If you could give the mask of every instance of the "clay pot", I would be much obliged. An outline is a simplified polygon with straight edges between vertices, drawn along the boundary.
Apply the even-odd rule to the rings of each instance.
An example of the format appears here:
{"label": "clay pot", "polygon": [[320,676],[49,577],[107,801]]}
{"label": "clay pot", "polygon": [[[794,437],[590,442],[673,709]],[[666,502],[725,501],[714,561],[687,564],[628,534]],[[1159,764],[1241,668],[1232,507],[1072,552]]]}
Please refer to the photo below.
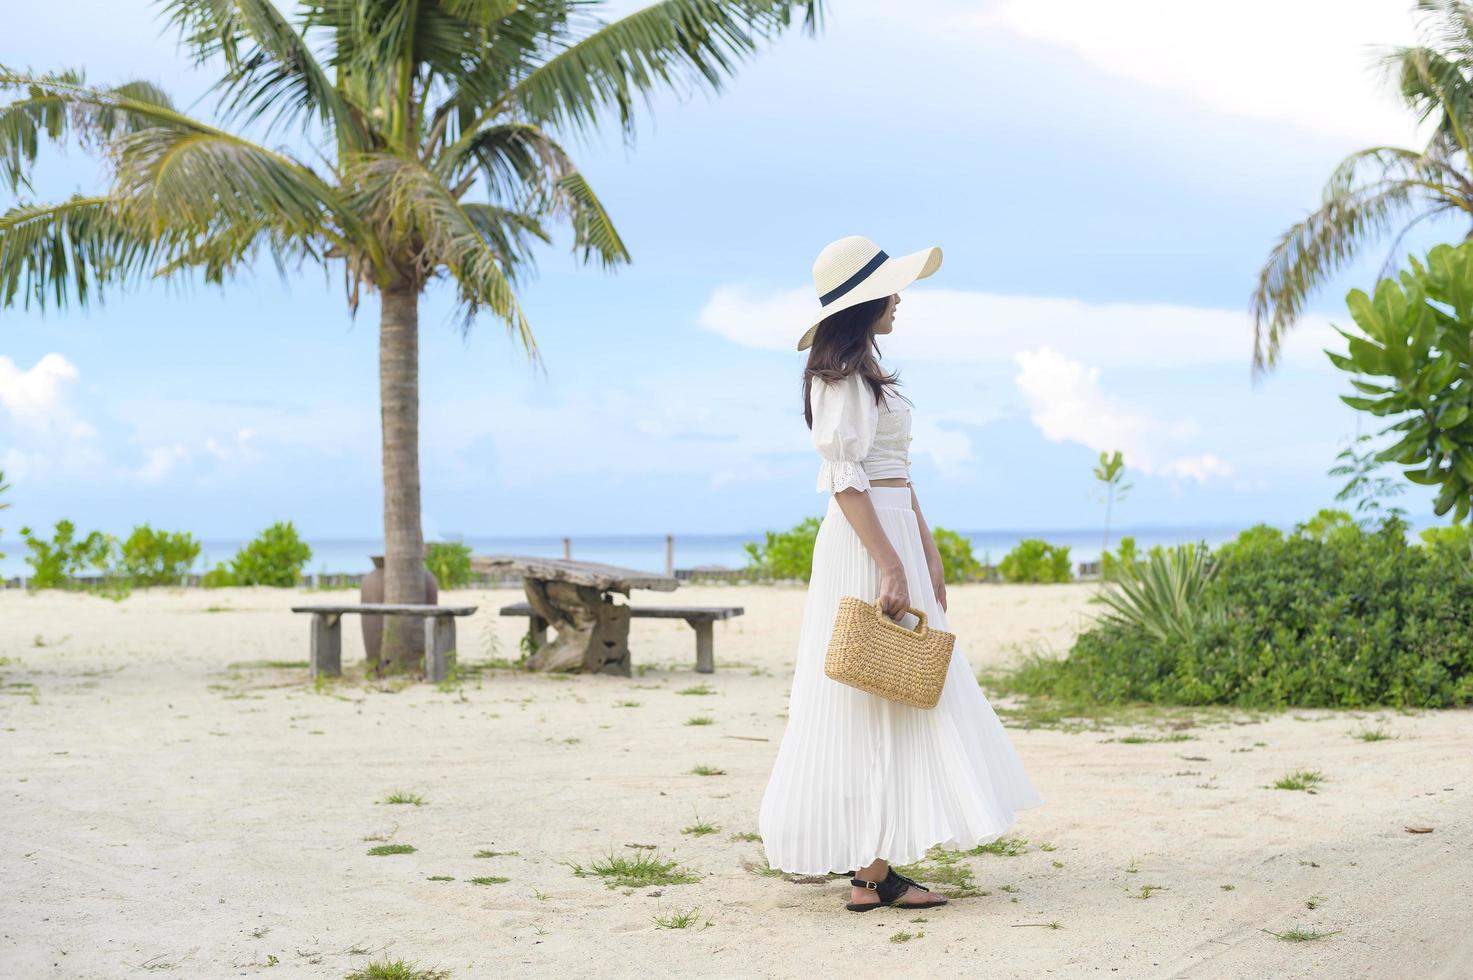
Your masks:
{"label": "clay pot", "polygon": [[[383,616],[367,614],[360,616],[366,658],[369,663],[378,663],[382,644]],[[371,555],[374,569],[364,578],[360,591],[360,602],[365,603],[382,603],[384,595],[384,555]],[[438,601],[438,583],[433,574],[425,568],[426,603],[433,605]]]}

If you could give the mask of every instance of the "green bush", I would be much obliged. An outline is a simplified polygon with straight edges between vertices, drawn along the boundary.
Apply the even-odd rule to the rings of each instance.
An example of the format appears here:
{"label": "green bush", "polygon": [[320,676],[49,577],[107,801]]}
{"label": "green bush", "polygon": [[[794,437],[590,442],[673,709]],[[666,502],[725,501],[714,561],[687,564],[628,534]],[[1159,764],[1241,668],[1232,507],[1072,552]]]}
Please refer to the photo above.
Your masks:
{"label": "green bush", "polygon": [[[310,547],[300,540],[291,522],[279,522],[266,529],[237,553],[228,570],[233,581],[216,582],[241,586],[262,585],[277,587],[292,587],[296,585],[311,555]],[[222,569],[220,565],[205,578],[213,576]]]}
{"label": "green bush", "polygon": [[974,581],[980,574],[982,567],[972,554],[971,541],[954,531],[938,527],[932,529],[932,535],[942,559],[946,582],[950,583]]}
{"label": "green bush", "polygon": [[1405,520],[1390,514],[1374,531],[1311,520],[1288,535],[1259,524],[1213,554],[1214,572],[1201,591],[1200,603],[1221,605],[1223,618],[1200,623],[1188,638],[1163,638],[1140,626],[1103,622],[1079,636],[1067,659],[1034,659],[1002,683],[1005,691],[1111,703],[1134,701],[1229,705],[1258,708],[1306,706],[1361,708],[1370,706],[1443,707],[1473,703],[1473,575],[1457,549],[1408,545]]}
{"label": "green bush", "polygon": [[814,547],[821,520],[818,516],[805,519],[788,532],[766,532],[765,543],[748,542],[743,547],[749,559],[746,571],[754,577],[773,579],[800,579],[806,582],[810,580]]}
{"label": "green bush", "polygon": [[58,589],[76,587],[75,577],[90,567],[104,573],[108,569],[115,544],[114,540],[99,531],[93,531],[80,540],[76,540],[76,527],[71,521],[63,519],[56,523],[53,538],[49,541],[36,537],[29,527],[21,527],[20,532],[31,553],[25,560],[32,568],[29,584],[32,589]]}
{"label": "green bush", "polygon": [[1133,536],[1126,535],[1121,538],[1116,552],[1104,551],[1101,556],[1101,578],[1106,581],[1116,579],[1136,568],[1141,559]]}
{"label": "green bush", "polygon": [[178,585],[200,554],[200,543],[186,532],[156,531],[145,523],[136,527],[121,546],[120,572],[131,585]]}
{"label": "green bush", "polygon": [[1473,557],[1473,530],[1468,523],[1456,523],[1452,525],[1426,528],[1419,532],[1419,539],[1426,547],[1436,550],[1445,550],[1462,557]]}
{"label": "green bush", "polygon": [[425,565],[436,579],[439,589],[460,588],[469,585],[473,579],[471,564],[471,549],[469,545],[456,542],[433,542],[426,545]]}
{"label": "green bush", "polygon": [[239,581],[232,568],[224,562],[217,562],[216,566],[205,573],[201,579],[201,586],[205,588],[214,588],[229,587],[239,585]]}
{"label": "green bush", "polygon": [[1026,582],[1057,583],[1068,582],[1072,579],[1068,546],[1054,546],[1040,539],[1029,538],[1022,541],[1001,560],[999,570],[1004,580],[1011,583]]}

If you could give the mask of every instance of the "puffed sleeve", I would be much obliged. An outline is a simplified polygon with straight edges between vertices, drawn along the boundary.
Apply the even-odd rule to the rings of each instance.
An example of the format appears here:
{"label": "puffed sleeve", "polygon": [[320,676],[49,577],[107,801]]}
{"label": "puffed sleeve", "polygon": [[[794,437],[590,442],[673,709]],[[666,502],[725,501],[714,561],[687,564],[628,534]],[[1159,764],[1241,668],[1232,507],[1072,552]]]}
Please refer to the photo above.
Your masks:
{"label": "puffed sleeve", "polygon": [[868,477],[860,462],[870,452],[878,421],[878,408],[870,387],[857,371],[833,385],[816,378],[811,383],[810,398],[813,420],[811,440],[822,459],[816,487],[817,491],[834,493],[849,487],[865,490],[871,488]]}

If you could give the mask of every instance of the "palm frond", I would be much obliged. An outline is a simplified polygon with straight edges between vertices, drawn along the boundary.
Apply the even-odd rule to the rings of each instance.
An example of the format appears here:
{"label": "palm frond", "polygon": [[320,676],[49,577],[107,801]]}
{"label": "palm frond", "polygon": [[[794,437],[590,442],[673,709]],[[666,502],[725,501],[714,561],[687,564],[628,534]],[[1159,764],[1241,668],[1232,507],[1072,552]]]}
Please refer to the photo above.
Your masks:
{"label": "palm frond", "polygon": [[558,179],[558,188],[566,203],[559,206],[565,208],[575,232],[575,249],[581,250],[581,257],[585,262],[596,255],[605,269],[631,261],[631,257],[602,205],[581,173],[573,172]]}
{"label": "palm frond", "polygon": [[356,109],[344,99],[301,35],[270,0],[167,0],[163,5],[167,20],[179,30],[183,41],[193,50],[196,65],[221,57],[227,69],[216,85],[225,110],[248,123],[270,112],[270,129],[299,124],[304,117],[316,115],[354,150],[370,146],[366,127]]}
{"label": "palm frond", "polygon": [[52,205],[20,204],[0,215],[0,306],[9,306],[19,300],[26,309],[34,303],[39,309],[72,305],[83,308],[102,302],[103,287],[148,269],[158,254],[168,248],[168,239],[154,236],[127,220],[114,199],[103,196],[75,196],[66,201]]}
{"label": "palm frond", "polygon": [[1142,630],[1164,643],[1189,642],[1199,627],[1224,621],[1226,608],[1208,597],[1207,588],[1217,569],[1204,542],[1179,545],[1152,554],[1142,563],[1129,562],[1121,565],[1119,574],[1111,578],[1097,598],[1112,610],[1100,617],[1102,622]]}
{"label": "palm frond", "polygon": [[1309,294],[1357,255],[1362,247],[1385,233],[1418,204],[1429,210],[1448,202],[1460,207],[1470,205],[1458,188],[1437,182],[1437,172],[1380,179],[1368,184],[1356,183],[1356,172],[1369,160],[1382,161],[1401,158],[1409,150],[1386,155],[1380,147],[1349,157],[1333,174],[1320,208],[1287,230],[1276,242],[1261,273],[1250,305],[1254,323],[1253,365],[1256,371],[1275,365],[1282,337],[1301,313]]}
{"label": "palm frond", "polygon": [[90,150],[105,146],[113,137],[151,127],[205,130],[211,127],[177,112],[165,92],[146,81],[133,81],[110,88],[87,87],[83,72],[71,70],[41,75],[13,71],[0,65],[0,92],[17,91],[21,96],[0,107],[0,171],[12,191],[29,184],[29,172],[36,158],[42,138],[58,143],[73,138]]}
{"label": "palm frond", "polygon": [[[390,154],[366,155],[354,164],[353,173],[366,207],[374,207],[374,222],[391,227],[396,240],[417,240],[418,275],[423,278],[446,273],[455,280],[463,329],[468,330],[475,317],[485,310],[502,320],[519,339],[534,363],[540,363],[540,352],[506,270],[514,263],[514,250],[506,247],[507,238],[487,233],[484,224],[496,215],[488,210],[469,212],[436,175],[417,161],[408,161]],[[522,223],[521,230],[540,229],[534,220]],[[512,228],[509,233],[514,239],[520,230]]]}
{"label": "palm frond", "polygon": [[664,0],[606,25],[551,56],[515,84],[508,96],[518,115],[531,121],[575,129],[590,127],[604,108],[615,107],[627,137],[633,135],[633,109],[636,96],[648,103],[654,92],[670,89],[684,95],[700,87],[716,92],[744,58],[755,51],[759,42],[777,37],[801,13],[805,29],[812,35],[821,21],[823,0]]}

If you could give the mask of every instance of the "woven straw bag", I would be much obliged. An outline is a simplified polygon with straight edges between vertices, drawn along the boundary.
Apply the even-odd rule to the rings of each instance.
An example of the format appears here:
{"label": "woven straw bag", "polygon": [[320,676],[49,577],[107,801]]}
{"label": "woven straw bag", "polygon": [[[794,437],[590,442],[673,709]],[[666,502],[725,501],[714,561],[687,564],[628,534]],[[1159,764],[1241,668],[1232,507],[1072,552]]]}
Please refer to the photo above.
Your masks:
{"label": "woven straw bag", "polygon": [[920,708],[933,708],[939,700],[949,666],[955,638],[953,633],[929,628],[925,611],[912,607],[907,607],[919,620],[914,632],[891,619],[877,605],[852,596],[842,596],[825,658],[825,674],[832,679],[882,697]]}

